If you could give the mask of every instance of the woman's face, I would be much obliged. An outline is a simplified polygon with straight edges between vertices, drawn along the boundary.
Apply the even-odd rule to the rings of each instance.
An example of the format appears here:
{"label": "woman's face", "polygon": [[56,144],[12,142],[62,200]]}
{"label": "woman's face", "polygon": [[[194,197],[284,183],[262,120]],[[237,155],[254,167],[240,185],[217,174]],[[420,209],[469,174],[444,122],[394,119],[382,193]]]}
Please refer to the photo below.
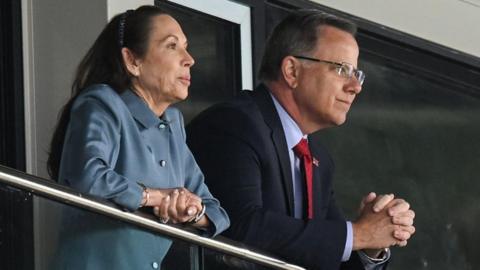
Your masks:
{"label": "woman's face", "polygon": [[190,84],[190,67],[194,64],[194,60],[187,51],[187,40],[179,24],[171,16],[163,14],[152,18],[150,34],[147,51],[144,57],[135,60],[136,70],[134,74],[133,85],[138,90],[143,90],[146,94],[151,96],[156,103],[162,103],[171,104],[185,99],[188,95],[188,88]]}

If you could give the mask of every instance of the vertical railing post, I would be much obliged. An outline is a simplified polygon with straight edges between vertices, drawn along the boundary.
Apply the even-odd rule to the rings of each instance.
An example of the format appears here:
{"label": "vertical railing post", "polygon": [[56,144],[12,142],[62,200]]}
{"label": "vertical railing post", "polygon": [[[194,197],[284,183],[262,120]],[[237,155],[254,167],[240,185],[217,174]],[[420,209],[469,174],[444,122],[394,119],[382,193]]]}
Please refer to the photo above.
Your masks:
{"label": "vertical railing post", "polygon": [[190,245],[190,270],[203,270],[204,268],[204,256],[203,247],[201,247],[197,245]]}

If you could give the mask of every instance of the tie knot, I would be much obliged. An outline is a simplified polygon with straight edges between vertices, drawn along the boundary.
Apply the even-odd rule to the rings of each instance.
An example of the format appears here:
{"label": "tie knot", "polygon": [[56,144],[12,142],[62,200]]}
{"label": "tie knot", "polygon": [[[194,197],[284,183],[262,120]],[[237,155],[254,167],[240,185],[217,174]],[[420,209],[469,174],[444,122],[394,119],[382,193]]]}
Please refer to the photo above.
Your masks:
{"label": "tie knot", "polygon": [[307,140],[303,138],[293,149],[296,155],[301,158],[306,157],[311,157],[311,154],[309,149]]}

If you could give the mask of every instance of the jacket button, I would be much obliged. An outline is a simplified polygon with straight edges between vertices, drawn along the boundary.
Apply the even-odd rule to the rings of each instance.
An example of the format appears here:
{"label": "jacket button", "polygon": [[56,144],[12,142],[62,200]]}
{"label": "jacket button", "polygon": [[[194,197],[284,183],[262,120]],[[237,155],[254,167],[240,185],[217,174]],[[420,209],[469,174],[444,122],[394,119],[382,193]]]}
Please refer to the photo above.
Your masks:
{"label": "jacket button", "polygon": [[153,262],[152,265],[152,266],[154,269],[158,269],[158,265],[159,266],[157,262]]}
{"label": "jacket button", "polygon": [[161,167],[165,167],[166,165],[166,161],[164,160],[162,160],[159,162]]}
{"label": "jacket button", "polygon": [[161,123],[160,125],[159,123],[159,128],[162,129],[163,129],[167,126],[165,124]]}

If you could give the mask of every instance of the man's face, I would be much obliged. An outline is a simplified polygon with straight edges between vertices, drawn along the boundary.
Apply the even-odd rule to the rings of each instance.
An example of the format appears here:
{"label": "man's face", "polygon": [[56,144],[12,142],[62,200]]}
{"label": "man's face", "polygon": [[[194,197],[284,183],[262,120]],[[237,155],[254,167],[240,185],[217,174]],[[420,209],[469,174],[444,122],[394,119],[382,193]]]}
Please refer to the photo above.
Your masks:
{"label": "man's face", "polygon": [[[299,109],[303,126],[308,127],[309,133],[327,127],[339,125],[343,124],[346,120],[346,116],[355,97],[361,90],[361,85],[354,77],[348,78],[339,75],[337,66],[322,62],[307,61],[300,59],[300,67],[298,77],[298,85],[294,90],[293,97]],[[356,68],[359,53],[359,49],[356,41],[352,35],[346,32],[330,26],[325,26],[320,29],[320,37],[313,52],[305,56],[328,61],[341,63],[343,62],[351,64]]]}

